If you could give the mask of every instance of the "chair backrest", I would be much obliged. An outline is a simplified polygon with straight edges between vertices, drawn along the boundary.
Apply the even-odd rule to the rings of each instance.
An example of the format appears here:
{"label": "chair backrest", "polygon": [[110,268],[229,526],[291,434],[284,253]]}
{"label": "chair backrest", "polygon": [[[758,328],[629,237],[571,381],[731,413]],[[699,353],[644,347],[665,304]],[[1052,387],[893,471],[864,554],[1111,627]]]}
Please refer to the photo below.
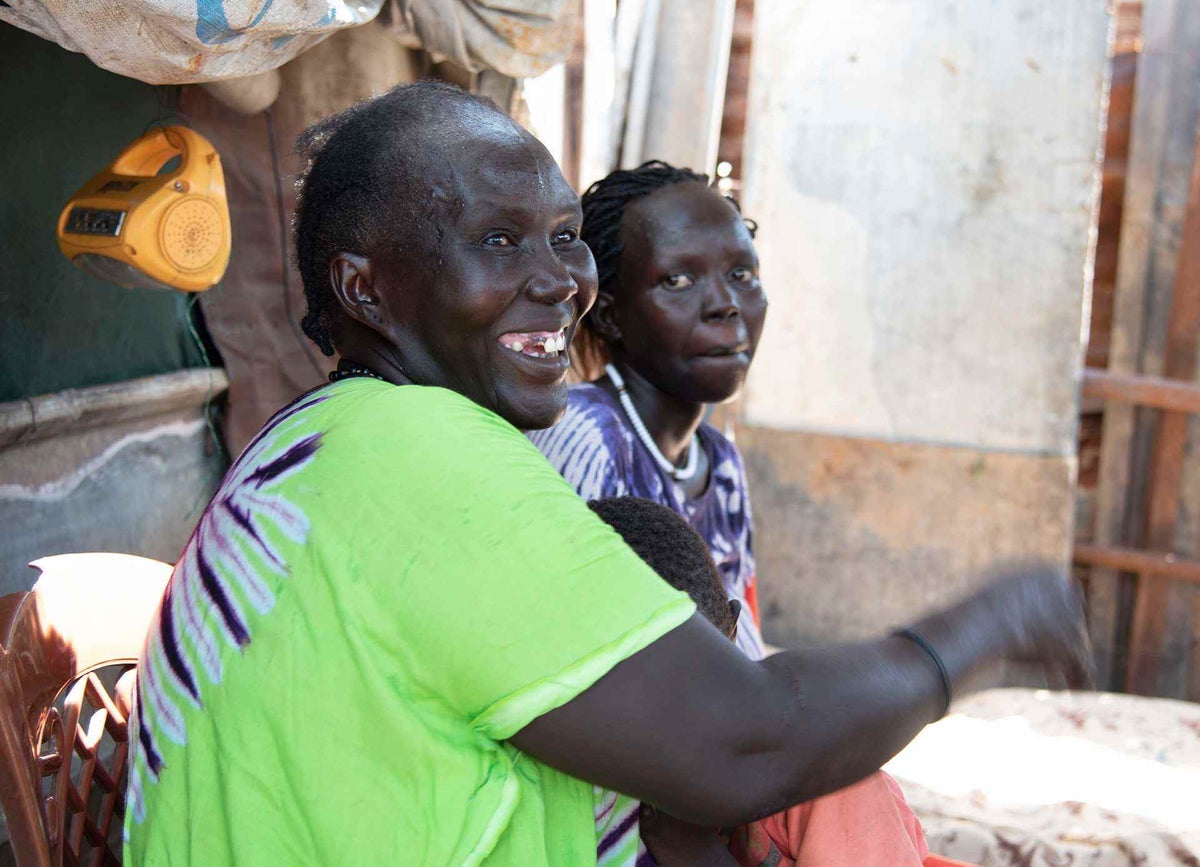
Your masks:
{"label": "chair backrest", "polygon": [[129,555],[94,553],[46,557],[29,564],[42,573],[31,591],[0,597],[0,798],[18,867],[119,864],[128,735],[127,723],[135,663],[172,569],[167,563]]}

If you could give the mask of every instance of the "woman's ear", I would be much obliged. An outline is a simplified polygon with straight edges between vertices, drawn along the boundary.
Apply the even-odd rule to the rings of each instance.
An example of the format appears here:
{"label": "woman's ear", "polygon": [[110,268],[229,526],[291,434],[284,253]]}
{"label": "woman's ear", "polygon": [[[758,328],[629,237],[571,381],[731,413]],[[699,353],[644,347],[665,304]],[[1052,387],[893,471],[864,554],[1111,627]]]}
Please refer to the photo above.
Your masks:
{"label": "woman's ear", "polygon": [[377,325],[379,300],[373,285],[373,265],[367,257],[357,254],[341,252],[335,254],[330,261],[330,279],[333,291],[341,307],[352,319],[369,326]]}
{"label": "woman's ear", "polygon": [[602,291],[598,293],[597,298],[589,314],[590,324],[594,333],[606,343],[612,345],[620,343],[622,336],[615,309],[615,300],[610,293]]}
{"label": "woman's ear", "polygon": [[729,608],[733,618],[733,626],[729,634],[729,638],[736,639],[739,620],[742,609],[742,603],[736,598],[729,599]]}

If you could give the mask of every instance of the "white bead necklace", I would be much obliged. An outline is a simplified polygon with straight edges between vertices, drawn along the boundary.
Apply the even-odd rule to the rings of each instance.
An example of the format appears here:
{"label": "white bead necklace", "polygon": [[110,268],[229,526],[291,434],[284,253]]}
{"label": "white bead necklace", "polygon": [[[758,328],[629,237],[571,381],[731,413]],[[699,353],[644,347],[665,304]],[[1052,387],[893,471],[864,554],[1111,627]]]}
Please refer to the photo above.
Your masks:
{"label": "white bead necklace", "polygon": [[699,462],[699,436],[694,434],[688,448],[687,459],[684,467],[677,467],[664,456],[653,439],[636,409],[628,393],[624,380],[613,364],[605,365],[605,371],[617,391],[619,400],[639,439],[664,472],[678,482],[688,481],[695,476]]}

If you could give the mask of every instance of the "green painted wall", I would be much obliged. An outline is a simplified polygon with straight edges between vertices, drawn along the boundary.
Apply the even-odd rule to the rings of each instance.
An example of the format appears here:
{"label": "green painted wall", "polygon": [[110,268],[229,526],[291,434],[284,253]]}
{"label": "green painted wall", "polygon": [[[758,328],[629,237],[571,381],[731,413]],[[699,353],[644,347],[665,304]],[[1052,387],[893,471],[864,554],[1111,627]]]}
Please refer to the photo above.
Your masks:
{"label": "green painted wall", "polygon": [[125,289],[98,281],[73,267],[58,250],[55,235],[56,218],[69,196],[152,123],[169,117],[170,91],[108,73],[85,58],[11,26],[0,23],[0,87],[3,93],[0,137],[0,402],[76,387],[95,385],[204,364],[187,327],[187,297],[180,293]]}

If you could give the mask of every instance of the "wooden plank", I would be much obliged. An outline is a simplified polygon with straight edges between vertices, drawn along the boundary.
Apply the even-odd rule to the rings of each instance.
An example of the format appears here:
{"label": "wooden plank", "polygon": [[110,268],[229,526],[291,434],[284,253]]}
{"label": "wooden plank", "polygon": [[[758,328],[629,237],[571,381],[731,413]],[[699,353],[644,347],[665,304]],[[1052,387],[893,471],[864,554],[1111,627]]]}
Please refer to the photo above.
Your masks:
{"label": "wooden plank", "polygon": [[[1107,369],[1109,362],[1122,224],[1133,121],[1134,94],[1142,35],[1142,3],[1123,0],[1115,4],[1115,37],[1112,48],[1110,89],[1106,117],[1102,182],[1093,270],[1086,361],[1089,366]],[[1101,480],[1102,431],[1105,422],[1103,399],[1089,396],[1085,387],[1080,412],[1077,493],[1078,538],[1093,537],[1096,532],[1098,497]],[[1120,642],[1121,578],[1111,570],[1088,568],[1089,623],[1101,662],[1100,685],[1113,688],[1117,682],[1114,672]],[[1112,520],[1112,508],[1100,515]],[[1132,418],[1132,409],[1124,410]]]}
{"label": "wooden plank", "polygon": [[564,133],[562,169],[565,177],[572,187],[581,193],[581,169],[583,138],[584,72],[584,58],[586,50],[586,39],[585,16],[581,13],[578,17],[575,44],[565,63],[564,96]]}
{"label": "wooden plank", "polygon": [[[1197,348],[1200,341],[1200,148],[1194,144],[1192,170],[1164,353],[1163,373],[1165,378],[1191,380],[1195,376]],[[1180,412],[1164,412],[1157,427],[1151,461],[1145,536],[1146,546],[1152,549],[1170,550],[1174,544],[1187,440],[1188,415]],[[1132,693],[1155,694],[1157,687],[1158,661],[1161,654],[1167,614],[1167,582],[1160,576],[1147,575],[1138,585],[1130,642],[1130,663],[1126,686]],[[1199,124],[1194,142],[1200,143]]]}
{"label": "wooden plank", "polygon": [[1165,579],[1200,584],[1200,560],[1178,556],[1169,552],[1144,551],[1136,549],[1095,545],[1087,543],[1077,543],[1073,550],[1073,558],[1076,563],[1103,567],[1122,572],[1138,573],[1143,576],[1155,576]]}
{"label": "wooden plank", "polygon": [[1118,2],[1115,11],[1115,37],[1110,65],[1111,79],[1107,111],[1101,193],[1099,208],[1086,363],[1090,367],[1106,368],[1108,364],[1110,334],[1112,329],[1113,301],[1116,284],[1121,223],[1124,207],[1124,192],[1129,153],[1134,89],[1141,38],[1142,3]]}
{"label": "wooden plank", "polygon": [[71,389],[12,402],[0,403],[0,450],[18,442],[27,443],[40,439],[116,423],[162,415],[182,408],[199,407],[223,394],[229,388],[229,379],[222,368],[191,368],[178,371],[109,384]]}
{"label": "wooden plank", "polygon": [[1111,373],[1107,371],[1089,368],[1084,371],[1082,393],[1085,398],[1095,398],[1180,413],[1191,414],[1200,414],[1200,386],[1194,383],[1157,377]]}
{"label": "wooden plank", "polygon": [[1189,700],[1200,702],[1200,594],[1193,596],[1192,619],[1192,649],[1190,663],[1188,695]]}
{"label": "wooden plank", "polygon": [[731,163],[730,179],[740,180],[742,176],[742,160],[744,145],[753,40],[754,0],[736,0],[735,14],[728,73],[725,91],[723,116],[718,151],[718,160]]}
{"label": "wooden plank", "polygon": [[[1158,181],[1170,107],[1170,65],[1168,59],[1173,46],[1172,29],[1158,23],[1175,21],[1179,0],[1152,0],[1140,19],[1145,34],[1135,76],[1130,145],[1127,161],[1111,328],[1108,351],[1108,371],[1132,375],[1139,370],[1145,303],[1155,230]],[[1120,545],[1129,542],[1132,495],[1136,475],[1131,457],[1137,409],[1125,403],[1111,402],[1104,407],[1093,540],[1100,545]],[[1098,687],[1114,689],[1124,680],[1123,671],[1119,574],[1115,570],[1095,567],[1089,577],[1089,629],[1096,657]]]}

